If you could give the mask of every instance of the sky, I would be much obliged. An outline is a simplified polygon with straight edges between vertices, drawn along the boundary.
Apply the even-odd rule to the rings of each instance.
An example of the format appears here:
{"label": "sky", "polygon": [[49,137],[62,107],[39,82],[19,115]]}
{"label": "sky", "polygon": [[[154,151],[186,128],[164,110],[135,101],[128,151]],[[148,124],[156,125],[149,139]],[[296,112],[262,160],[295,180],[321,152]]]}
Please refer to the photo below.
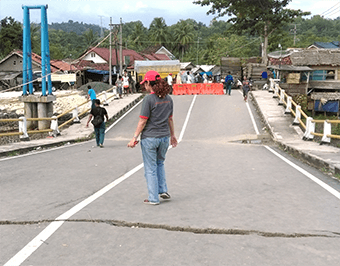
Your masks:
{"label": "sky", "polygon": [[[48,5],[47,14],[48,23],[66,22],[70,20],[91,24],[94,24],[108,28],[111,16],[113,24],[118,24],[122,17],[122,23],[141,20],[144,26],[148,28],[155,17],[163,17],[168,26],[175,24],[181,19],[185,20],[190,18],[208,25],[215,16],[206,14],[209,9],[207,6],[202,7],[199,5],[193,4],[193,0],[124,0],[43,0],[0,0],[0,20],[11,15],[15,20],[23,22],[23,13],[22,6],[25,5],[29,6]],[[300,9],[304,11],[309,11],[314,15],[320,15],[332,19],[340,17],[340,0],[292,0],[287,8]],[[30,22],[41,23],[40,14],[39,10],[30,10]],[[228,20],[225,16],[222,20]]]}

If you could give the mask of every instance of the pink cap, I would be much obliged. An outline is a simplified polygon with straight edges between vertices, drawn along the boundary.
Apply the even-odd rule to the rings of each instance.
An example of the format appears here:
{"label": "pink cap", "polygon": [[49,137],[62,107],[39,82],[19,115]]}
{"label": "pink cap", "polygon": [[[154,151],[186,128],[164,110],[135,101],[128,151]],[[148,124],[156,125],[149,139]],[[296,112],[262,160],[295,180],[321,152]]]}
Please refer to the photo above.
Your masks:
{"label": "pink cap", "polygon": [[160,77],[157,77],[157,80],[160,80],[161,79],[160,76],[158,72],[151,70],[152,71],[148,71],[145,75],[143,81],[139,84],[143,84],[146,81],[156,81],[156,75],[157,76],[158,76]]}

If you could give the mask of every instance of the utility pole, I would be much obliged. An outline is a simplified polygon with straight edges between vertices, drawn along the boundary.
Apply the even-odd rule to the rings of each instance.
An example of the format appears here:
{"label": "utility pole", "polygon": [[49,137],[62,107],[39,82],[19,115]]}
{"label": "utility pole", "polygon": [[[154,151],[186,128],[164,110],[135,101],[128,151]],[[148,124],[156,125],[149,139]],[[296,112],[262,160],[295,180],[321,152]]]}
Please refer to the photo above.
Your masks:
{"label": "utility pole", "polygon": [[299,24],[292,24],[294,25],[294,29],[289,30],[292,32],[293,32],[294,36],[294,46],[295,46],[297,38],[296,37],[297,29],[297,25],[301,25]]}
{"label": "utility pole", "polygon": [[[118,45],[117,38],[115,38],[115,48],[116,60],[116,64],[114,69],[114,73],[117,74],[118,60]],[[110,27],[113,26],[116,28],[119,26],[121,26],[121,24],[114,24],[110,23]],[[110,50],[111,52],[111,49]]]}
{"label": "utility pole", "polygon": [[123,46],[122,41],[122,18],[120,18],[120,75],[122,75],[123,64],[122,55],[123,57],[122,50],[122,44]]}
{"label": "utility pole", "polygon": [[112,85],[112,47],[111,49],[112,43],[112,17],[110,17],[110,25],[109,23],[110,29],[110,41],[109,50],[110,54],[109,59],[109,85],[113,86]]}
{"label": "utility pole", "polygon": [[103,35],[102,21],[102,17],[104,17],[99,15],[101,23],[101,30],[100,37],[103,38],[104,33]]}
{"label": "utility pole", "polygon": [[199,45],[199,39],[200,39],[202,38],[198,37],[197,46],[197,56],[196,65],[198,65],[198,59]]}

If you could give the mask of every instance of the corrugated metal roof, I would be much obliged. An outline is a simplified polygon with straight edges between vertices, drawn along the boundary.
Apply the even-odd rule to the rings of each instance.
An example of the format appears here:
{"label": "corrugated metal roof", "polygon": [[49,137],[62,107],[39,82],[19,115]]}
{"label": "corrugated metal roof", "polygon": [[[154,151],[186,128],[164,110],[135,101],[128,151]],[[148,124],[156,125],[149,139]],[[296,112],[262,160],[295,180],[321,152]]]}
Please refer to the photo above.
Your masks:
{"label": "corrugated metal roof", "polygon": [[312,69],[307,66],[300,66],[284,65],[280,65],[282,66],[276,65],[272,65],[267,67],[269,69],[275,69],[285,71],[313,71],[313,69]]}
{"label": "corrugated metal roof", "polygon": [[3,75],[5,76],[0,77],[0,80],[11,80],[15,78],[21,74],[21,72],[17,72],[19,73],[14,73]]}
{"label": "corrugated metal roof", "polygon": [[331,42],[316,42],[313,44],[319,48],[330,49],[339,49],[339,41],[335,41]]}

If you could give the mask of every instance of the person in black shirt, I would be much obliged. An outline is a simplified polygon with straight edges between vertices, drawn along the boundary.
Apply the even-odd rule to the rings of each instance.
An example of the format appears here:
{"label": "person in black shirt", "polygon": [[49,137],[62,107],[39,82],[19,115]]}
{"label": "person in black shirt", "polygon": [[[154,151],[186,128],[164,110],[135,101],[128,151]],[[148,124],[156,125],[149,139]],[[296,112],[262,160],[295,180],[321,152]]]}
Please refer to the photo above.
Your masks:
{"label": "person in black shirt", "polygon": [[100,107],[100,100],[96,98],[95,102],[95,106],[91,111],[86,126],[87,127],[89,126],[89,122],[93,119],[93,123],[99,120],[98,124],[95,123],[94,125],[96,140],[97,146],[103,148],[103,144],[105,135],[105,129],[106,129],[104,116],[106,117],[106,121],[108,121],[108,116],[107,112],[105,108]]}

